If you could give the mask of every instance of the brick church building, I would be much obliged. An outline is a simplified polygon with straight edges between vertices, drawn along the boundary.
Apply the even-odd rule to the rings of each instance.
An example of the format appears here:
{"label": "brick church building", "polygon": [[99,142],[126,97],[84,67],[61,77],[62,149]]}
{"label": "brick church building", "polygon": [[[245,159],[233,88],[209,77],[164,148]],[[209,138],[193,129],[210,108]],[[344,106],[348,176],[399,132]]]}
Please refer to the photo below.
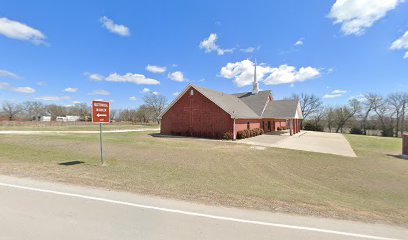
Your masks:
{"label": "brick church building", "polygon": [[264,91],[259,91],[259,83],[254,79],[253,91],[233,94],[229,94],[191,84],[187,86],[183,92],[163,111],[159,117],[161,124],[161,134],[216,138],[222,138],[225,132],[232,132],[235,140],[237,131],[246,129],[263,128],[265,133],[276,131],[282,128],[289,129],[291,135],[298,133],[301,128],[301,122],[303,118],[300,106],[299,101],[295,100],[274,100],[270,90]]}

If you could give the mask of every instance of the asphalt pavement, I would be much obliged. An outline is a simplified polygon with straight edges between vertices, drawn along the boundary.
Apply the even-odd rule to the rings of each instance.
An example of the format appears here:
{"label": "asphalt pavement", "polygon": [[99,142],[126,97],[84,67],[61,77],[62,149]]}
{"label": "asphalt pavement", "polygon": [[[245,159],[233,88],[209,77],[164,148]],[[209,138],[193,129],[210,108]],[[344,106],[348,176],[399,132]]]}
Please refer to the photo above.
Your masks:
{"label": "asphalt pavement", "polygon": [[175,239],[179,240],[198,239],[326,239],[408,239],[408,229],[389,225],[375,224],[282,214],[268,212],[231,208],[210,206],[181,201],[147,196],[130,193],[98,189],[5,176],[0,176],[0,239],[60,240],[67,239],[107,239],[111,240],[142,239]]}

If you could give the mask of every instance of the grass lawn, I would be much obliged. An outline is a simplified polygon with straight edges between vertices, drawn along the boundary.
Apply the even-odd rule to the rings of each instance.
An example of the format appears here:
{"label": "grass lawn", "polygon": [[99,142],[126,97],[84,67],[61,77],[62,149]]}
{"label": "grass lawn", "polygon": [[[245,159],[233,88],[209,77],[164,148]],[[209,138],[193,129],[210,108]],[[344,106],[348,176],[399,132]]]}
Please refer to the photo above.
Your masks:
{"label": "grass lawn", "polygon": [[[14,175],[135,192],[219,205],[250,208],[282,212],[376,222],[383,222],[408,226],[408,162],[392,156],[401,152],[401,139],[346,135],[358,157],[353,158],[283,149],[268,148],[264,150],[258,150],[246,145],[215,141],[206,141],[195,139],[154,137],[145,132],[138,133],[108,133],[104,135],[105,149],[105,157],[109,165],[105,167],[100,166],[98,136],[90,134],[66,134],[53,136],[37,135],[24,136],[0,135],[0,174]],[[66,166],[58,163],[81,160],[82,164]]]}

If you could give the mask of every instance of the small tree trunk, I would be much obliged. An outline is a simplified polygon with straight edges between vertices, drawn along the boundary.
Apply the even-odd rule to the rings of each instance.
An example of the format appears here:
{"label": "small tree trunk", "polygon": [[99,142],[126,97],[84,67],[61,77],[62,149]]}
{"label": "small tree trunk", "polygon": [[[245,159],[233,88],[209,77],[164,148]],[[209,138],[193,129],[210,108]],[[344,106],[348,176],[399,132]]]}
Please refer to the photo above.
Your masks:
{"label": "small tree trunk", "polygon": [[406,102],[404,101],[402,109],[401,124],[401,137],[404,133],[405,127],[404,122],[405,124],[405,112]]}

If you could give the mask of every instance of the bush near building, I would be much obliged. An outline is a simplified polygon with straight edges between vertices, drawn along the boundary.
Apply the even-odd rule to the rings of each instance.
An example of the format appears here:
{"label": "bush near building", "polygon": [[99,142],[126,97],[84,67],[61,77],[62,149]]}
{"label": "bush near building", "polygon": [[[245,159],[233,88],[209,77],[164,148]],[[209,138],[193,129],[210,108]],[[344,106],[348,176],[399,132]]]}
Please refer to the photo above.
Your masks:
{"label": "bush near building", "polygon": [[264,134],[264,130],[260,128],[254,128],[256,129],[252,129],[248,130],[249,129],[242,130],[237,132],[237,139],[243,139],[252,137]]}
{"label": "bush near building", "polygon": [[304,130],[311,131],[316,131],[323,132],[323,126],[318,124],[317,125],[313,124],[310,122],[306,122],[304,125]]}

